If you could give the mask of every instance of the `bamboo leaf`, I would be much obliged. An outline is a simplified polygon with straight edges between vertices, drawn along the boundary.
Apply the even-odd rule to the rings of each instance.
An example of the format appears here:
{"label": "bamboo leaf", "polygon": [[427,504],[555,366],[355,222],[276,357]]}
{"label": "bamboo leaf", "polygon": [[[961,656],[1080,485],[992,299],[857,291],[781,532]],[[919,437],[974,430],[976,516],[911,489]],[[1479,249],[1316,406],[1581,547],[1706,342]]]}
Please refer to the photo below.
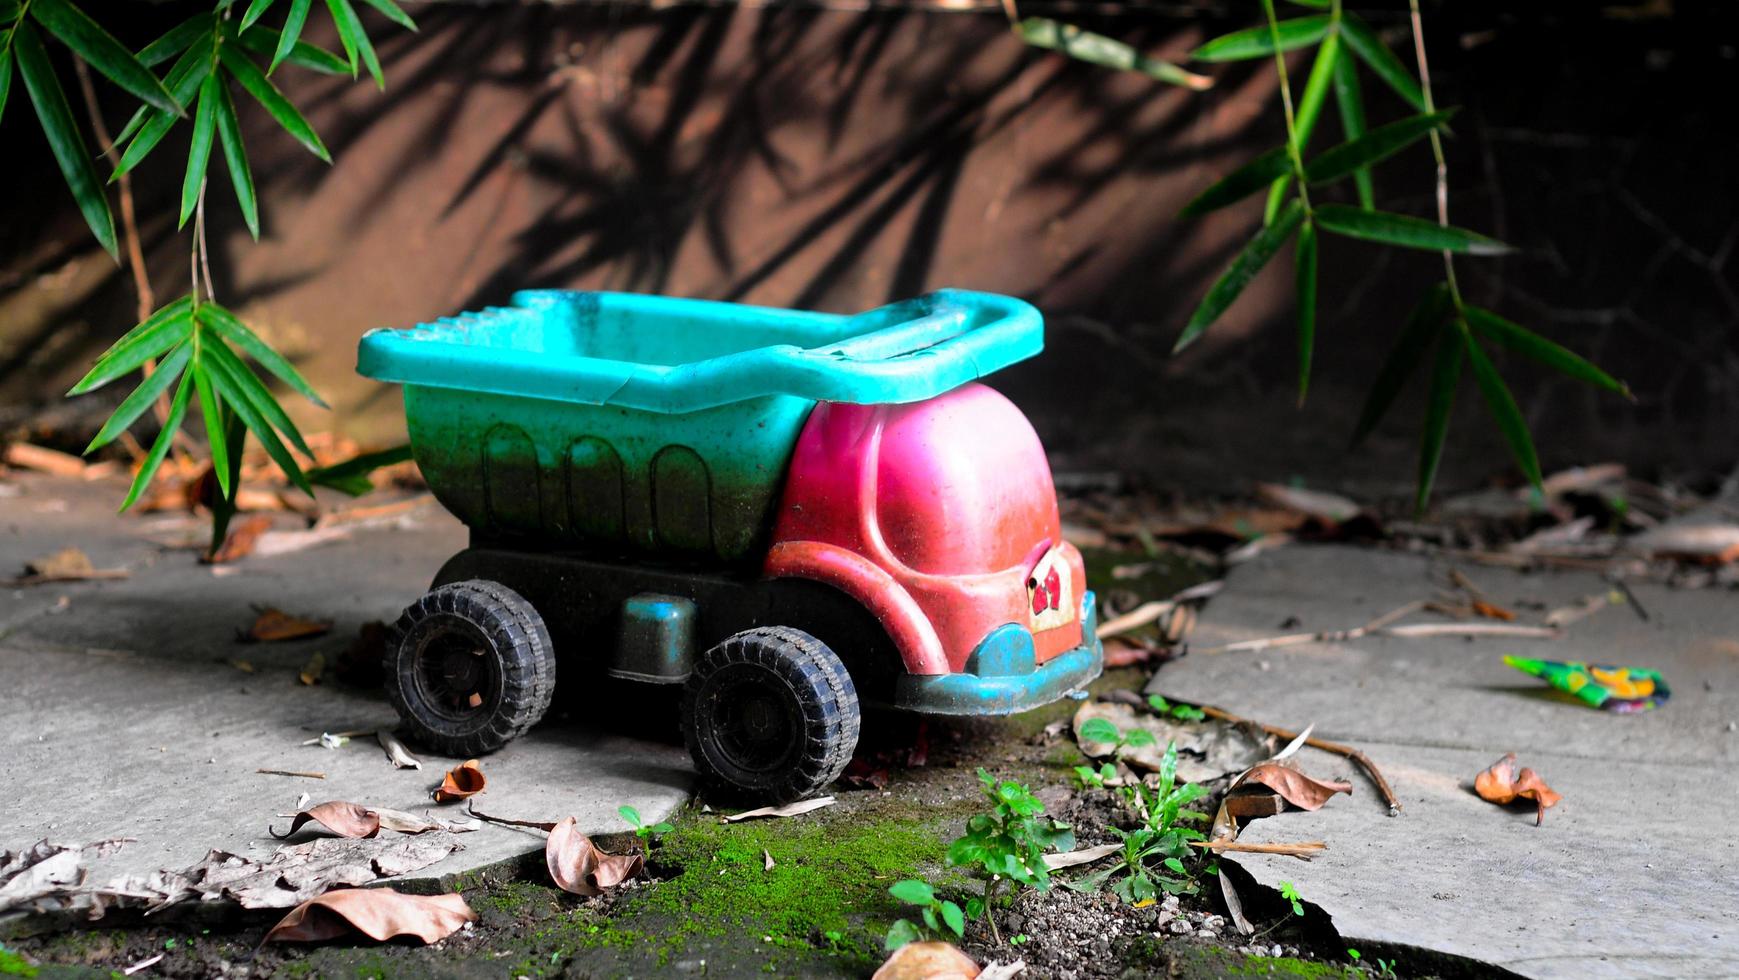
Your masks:
{"label": "bamboo leaf", "polygon": [[[1165,61],[1149,58],[1126,43],[1047,18],[1028,17],[1016,24],[1015,31],[1027,45],[1056,51],[1077,60],[1119,70],[1136,71],[1161,81],[1200,91],[1212,86],[1213,80],[1209,77],[1189,72]],[[372,4],[383,0],[366,0]]]}
{"label": "bamboo leaf", "polygon": [[[184,102],[197,92],[197,81],[190,89],[186,87],[188,76],[197,69],[197,64],[202,62],[209,68],[209,46],[199,45],[196,37],[194,44],[181,54],[165,79],[165,84],[173,94],[186,90],[186,97],[180,100]],[[148,106],[140,106],[114,139],[114,145],[118,147],[125,143],[149,120],[165,114]]]}
{"label": "bamboo leaf", "polygon": [[315,132],[299,112],[246,55],[231,45],[220,45],[219,57],[239,84],[265,108],[281,126],[321,160],[330,163],[330,155]]}
{"label": "bamboo leaf", "polygon": [[136,57],[141,64],[149,68],[171,59],[185,51],[204,34],[212,29],[212,19],[210,14],[198,14],[171,29],[141,50]]}
{"label": "bamboo leaf", "polygon": [[1452,108],[1432,113],[1413,116],[1387,124],[1325,151],[1306,165],[1307,178],[1313,183],[1327,183],[1375,164],[1423,138],[1432,131],[1444,125],[1456,110]]}
{"label": "bamboo leaf", "polygon": [[1477,255],[1493,255],[1504,254],[1512,250],[1508,245],[1477,233],[1452,226],[1446,227],[1425,219],[1382,211],[1366,211],[1359,208],[1335,204],[1324,204],[1315,209],[1316,217],[1323,230],[1349,237],[1402,247],[1436,251],[1447,251]]}
{"label": "bamboo leaf", "polygon": [[[344,59],[335,54],[303,41],[297,41],[283,61],[294,65],[327,74],[347,74],[349,69]],[[242,34],[235,36],[234,40],[249,51],[261,57],[274,58],[280,34],[266,27],[257,27]]]}
{"label": "bamboo leaf", "polygon": [[215,331],[224,339],[240,348],[274,375],[320,408],[329,408],[328,404],[316,393],[296,369],[253,331],[230,312],[214,303],[202,305],[199,311],[201,322]]}
{"label": "bamboo leaf", "polygon": [[[1302,157],[1311,139],[1332,81],[1335,65],[1340,59],[1338,33],[1331,29],[1319,47],[1294,117],[1294,125],[1298,154]],[[1264,214],[1265,222],[1271,223],[1278,212],[1294,176],[1290,173],[1272,182]]]}
{"label": "bamboo leaf", "polygon": [[418,30],[417,25],[393,0],[363,0],[370,6],[404,28],[413,32]]}
{"label": "bamboo leaf", "polygon": [[1303,218],[1302,204],[1295,199],[1288,203],[1274,223],[1263,227],[1213,285],[1196,310],[1173,349],[1174,354],[1195,342],[1232,303],[1284,242],[1296,230]]}
{"label": "bamboo leaf", "polygon": [[1347,46],[1386,84],[1419,112],[1429,111],[1421,86],[1410,72],[1364,20],[1351,12],[1343,14],[1342,30]]}
{"label": "bamboo leaf", "polygon": [[[1337,107],[1344,135],[1348,142],[1358,139],[1366,133],[1366,120],[1356,61],[1352,57],[1337,58],[1335,77],[1335,91]],[[1360,206],[1367,211],[1374,209],[1374,187],[1369,167],[1360,167],[1353,171],[1354,184]]]}
{"label": "bamboo leaf", "polygon": [[245,34],[267,11],[275,0],[252,0],[243,15],[240,25],[240,32]]}
{"label": "bamboo leaf", "polygon": [[192,367],[193,378],[200,403],[206,430],[213,472],[219,485],[220,495],[227,498],[230,493],[229,447],[223,419],[222,407],[209,374],[203,364],[195,363]]}
{"label": "bamboo leaf", "polygon": [[217,85],[217,103],[216,116],[217,130],[224,153],[227,169],[246,223],[251,235],[256,242],[259,237],[259,225],[257,203],[254,184],[243,141],[240,134],[238,117],[226,83]]}
{"label": "bamboo leaf", "polygon": [[1453,332],[1440,330],[1427,405],[1419,466],[1416,509],[1423,513],[1438,472],[1453,404],[1461,374],[1464,347]]}
{"label": "bamboo leaf", "polygon": [[1286,174],[1291,166],[1286,147],[1282,146],[1264,153],[1207,188],[1190,201],[1179,213],[1179,218],[1195,217],[1227,206],[1257,191],[1278,176]]}
{"label": "bamboo leaf", "polygon": [[1477,384],[1488,407],[1516,462],[1532,486],[1540,488],[1543,480],[1536,450],[1524,418],[1512,394],[1489,358],[1480,347],[1466,323],[1458,320],[1456,326],[1459,338],[1463,344]]}
{"label": "bamboo leaf", "polygon": [[271,393],[248,366],[222,343],[214,337],[204,350],[208,364],[218,365],[229,376],[233,376],[235,384],[225,386],[225,392],[232,401],[244,402],[252,406],[267,423],[280,432],[302,453],[312,456],[298,429]]}
{"label": "bamboo leaf", "polygon": [[113,219],[102,185],[95,172],[92,159],[72,115],[70,107],[39,37],[29,21],[20,21],[13,30],[11,47],[40,123],[64,179],[87,224],[103,248],[118,261],[118,250]]}
{"label": "bamboo leaf", "polygon": [[134,96],[163,111],[183,114],[182,106],[153,74],[123,45],[69,0],[32,0],[28,11],[39,24],[100,73]]}
{"label": "bamboo leaf", "polygon": [[1295,276],[1297,304],[1299,360],[1299,404],[1303,404],[1307,394],[1312,365],[1316,324],[1317,276],[1318,257],[1316,232],[1312,223],[1307,219],[1301,226],[1295,254]]}
{"label": "bamboo leaf", "polygon": [[192,354],[192,345],[184,339],[157,366],[121,403],[84,450],[85,455],[110,442],[131,425],[181,374]]}
{"label": "bamboo leaf", "polygon": [[9,45],[0,50],[0,119],[4,118],[4,110],[8,99],[12,75],[13,58],[11,49]]}
{"label": "bamboo leaf", "polygon": [[184,339],[192,331],[191,300],[183,297],[133,328],[97,360],[85,377],[67,393],[69,397],[87,393],[139,368],[146,360],[159,355]]}
{"label": "bamboo leaf", "polygon": [[1358,445],[1378,424],[1420,363],[1432,340],[1439,334],[1451,301],[1447,283],[1437,283],[1413,309],[1371,386],[1350,442],[1352,446]]}
{"label": "bamboo leaf", "polygon": [[183,371],[180,384],[170,406],[169,414],[157,438],[152,445],[139,470],[120,509],[124,513],[136,502],[159,468],[169,449],[185,415],[192,387],[192,379],[189,373]]}
{"label": "bamboo leaf", "polygon": [[1481,308],[1467,307],[1464,315],[1473,329],[1516,352],[1569,377],[1630,398],[1634,397],[1627,385],[1580,356],[1537,333]]}
{"label": "bamboo leaf", "polygon": [[291,0],[291,5],[283,28],[279,35],[268,69],[268,74],[275,71],[281,62],[290,56],[301,35],[311,4],[311,0]]}
{"label": "bamboo leaf", "polygon": [[207,353],[205,362],[226,405],[236,413],[248,430],[252,432],[283,472],[300,488],[312,495],[312,491],[301,468],[287,450],[261,410],[266,405],[276,405],[252,372],[221,344],[213,344]]}
{"label": "bamboo leaf", "polygon": [[374,489],[368,475],[380,468],[414,459],[410,445],[404,444],[376,452],[361,454],[339,463],[308,470],[310,483],[332,487],[355,497]]}
{"label": "bamboo leaf", "polygon": [[[1198,61],[1221,62],[1253,59],[1273,55],[1276,49],[1269,25],[1259,26],[1231,33],[1209,41],[1194,51],[1191,56]],[[1328,32],[1330,21],[1329,15],[1311,15],[1298,18],[1279,21],[1276,26],[1280,51],[1287,51],[1315,44]]]}
{"label": "bamboo leaf", "polygon": [[218,91],[222,83],[218,73],[209,73],[202,85],[196,111],[182,191],[179,227],[183,227],[195,211],[204,183],[215,133],[218,102]]}
{"label": "bamboo leaf", "polygon": [[349,0],[326,0],[348,59],[352,76],[356,75],[359,55],[380,89],[384,89],[384,80],[376,54],[364,28]]}
{"label": "bamboo leaf", "polygon": [[[138,165],[161,141],[178,119],[174,114],[142,107],[139,116],[124,129],[121,139],[131,130],[136,130],[136,134],[128,145],[110,178],[112,182]],[[177,66],[178,70],[185,64],[184,71],[172,71],[169,77],[172,92],[183,101],[191,101],[212,69],[209,46],[196,43],[183,56]]]}
{"label": "bamboo leaf", "polygon": [[1298,6],[1314,9],[1330,9],[1332,5],[1332,0],[1288,0]]}

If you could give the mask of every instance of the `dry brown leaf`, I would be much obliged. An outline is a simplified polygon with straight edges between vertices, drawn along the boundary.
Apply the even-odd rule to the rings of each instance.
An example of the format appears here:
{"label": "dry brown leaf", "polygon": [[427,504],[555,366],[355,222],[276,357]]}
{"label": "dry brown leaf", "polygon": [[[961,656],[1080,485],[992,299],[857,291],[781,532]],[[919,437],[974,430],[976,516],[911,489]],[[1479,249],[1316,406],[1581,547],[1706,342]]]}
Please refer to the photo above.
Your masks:
{"label": "dry brown leaf", "polygon": [[1473,612],[1482,617],[1508,622],[1512,622],[1517,618],[1515,613],[1503,607],[1494,604],[1482,598],[1473,598],[1470,603]]}
{"label": "dry brown leaf", "polygon": [[940,942],[910,942],[897,949],[872,976],[872,980],[974,980],[981,972],[976,962],[954,946]]}
{"label": "dry brown leaf", "polygon": [[772,817],[776,818],[798,816],[834,804],[836,799],[830,795],[779,806],[763,807],[721,817],[722,823],[731,823],[751,819]]}
{"label": "dry brown leaf", "polygon": [[252,553],[261,535],[271,528],[272,518],[262,515],[250,517],[234,525],[228,532],[222,544],[214,551],[209,552],[200,559],[207,564],[219,564],[236,561]]}
{"label": "dry brown leaf", "polygon": [[412,936],[426,943],[433,943],[445,938],[477,918],[459,894],[433,896],[407,895],[385,888],[334,890],[297,906],[267,933],[262,942],[284,941],[309,942],[339,938],[354,931],[380,942],[400,936]]}
{"label": "dry brown leaf", "polygon": [[29,561],[24,565],[25,576],[6,581],[6,585],[19,586],[58,582],[123,579],[129,576],[128,570],[121,568],[97,569],[83,551],[75,547],[68,547],[49,555]]}
{"label": "dry brown leaf", "polygon": [[1269,787],[1290,803],[1303,809],[1313,811],[1320,809],[1335,793],[1352,793],[1352,785],[1348,782],[1318,780],[1288,766],[1270,762],[1265,762],[1248,770],[1232,783],[1233,787],[1255,782]]}
{"label": "dry brown leaf", "polygon": [[466,799],[483,791],[486,786],[486,778],[480,768],[478,760],[473,759],[464,762],[450,770],[444,775],[442,783],[434,791],[434,799],[440,803],[454,802]]}
{"label": "dry brown leaf", "polygon": [[1258,497],[1266,503],[1327,522],[1337,524],[1353,518],[1362,510],[1361,506],[1352,500],[1341,495],[1272,483],[1258,483],[1255,488]]}
{"label": "dry brown leaf", "polygon": [[1629,541],[1631,547],[1652,557],[1715,564],[1723,564],[1739,560],[1739,524],[1678,524],[1659,527],[1642,533]]}
{"label": "dry brown leaf", "polygon": [[552,879],[559,887],[568,892],[588,897],[595,896],[639,873],[643,865],[642,854],[614,855],[603,852],[585,835],[578,831],[575,818],[570,816],[554,825],[546,844],[546,863]]}
{"label": "dry brown leaf", "polygon": [[331,621],[307,619],[291,615],[273,607],[259,608],[257,619],[240,638],[245,642],[277,642],[300,639],[322,635],[330,631],[333,625]]}
{"label": "dry brown leaf", "polygon": [[1521,799],[1533,801],[1536,805],[1536,826],[1542,824],[1544,810],[1557,804],[1563,796],[1551,789],[1535,771],[1529,768],[1516,769],[1517,756],[1513,752],[1507,754],[1475,778],[1475,790],[1482,799],[1502,805]]}
{"label": "dry brown leaf", "polygon": [[363,839],[375,837],[382,828],[381,815],[374,810],[354,803],[343,801],[329,801],[300,811],[295,815],[288,830],[281,834],[268,827],[268,831],[277,839],[285,839],[296,834],[306,823],[315,822],[341,837]]}
{"label": "dry brown leaf", "polygon": [[1043,862],[1048,870],[1057,870],[1092,863],[1119,852],[1122,848],[1121,844],[1111,843],[1067,852],[1043,855]]}
{"label": "dry brown leaf", "polygon": [[421,770],[422,762],[411,754],[406,746],[390,732],[383,730],[375,732],[376,738],[395,768],[411,768]]}
{"label": "dry brown leaf", "polygon": [[320,682],[325,666],[325,657],[323,653],[317,652],[311,656],[298,673],[298,679],[301,684],[311,686]]}

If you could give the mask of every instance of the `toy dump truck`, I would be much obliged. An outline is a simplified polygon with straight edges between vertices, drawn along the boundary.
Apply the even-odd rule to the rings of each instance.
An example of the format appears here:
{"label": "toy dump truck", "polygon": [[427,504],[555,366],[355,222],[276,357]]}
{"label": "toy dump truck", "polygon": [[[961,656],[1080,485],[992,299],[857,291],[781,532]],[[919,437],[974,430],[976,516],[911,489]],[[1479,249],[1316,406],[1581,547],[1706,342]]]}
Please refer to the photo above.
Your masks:
{"label": "toy dump truck", "polygon": [[430,590],[397,620],[386,658],[387,692],[410,734],[447,755],[466,757],[497,749],[538,722],[561,686],[571,693],[609,677],[684,686],[680,725],[697,767],[714,789],[769,801],[799,800],[834,780],[855,751],[862,703],[931,714],[1012,714],[1084,688],[1103,667],[1081,555],[1062,539],[1052,480],[1039,440],[1021,411],[977,379],[1042,350],[1042,318],[1031,305],[999,295],[947,290],[850,316],[641,295],[559,291],[519,292],[510,306],[363,337],[359,373],[402,385],[412,451],[436,497],[471,529],[470,546],[445,563]]}

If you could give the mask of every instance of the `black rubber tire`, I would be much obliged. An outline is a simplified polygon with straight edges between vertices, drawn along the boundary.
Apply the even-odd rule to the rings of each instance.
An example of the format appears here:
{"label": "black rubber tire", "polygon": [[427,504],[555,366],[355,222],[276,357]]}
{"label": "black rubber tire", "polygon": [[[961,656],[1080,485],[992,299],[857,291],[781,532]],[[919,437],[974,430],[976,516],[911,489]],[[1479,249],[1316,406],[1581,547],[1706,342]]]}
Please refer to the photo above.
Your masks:
{"label": "black rubber tire", "polygon": [[815,794],[838,777],[853,755],[862,725],[856,689],[839,658],[824,643],[803,631],[787,627],[762,627],[737,633],[703,654],[685,686],[681,714],[684,739],[710,794],[772,804],[793,802]]}
{"label": "black rubber tire", "polygon": [[506,586],[483,580],[468,580],[436,587],[403,611],[388,639],[384,668],[388,696],[411,739],[443,755],[465,758],[495,751],[529,729],[544,716],[553,698],[556,676],[552,642],[542,618],[528,601]]}

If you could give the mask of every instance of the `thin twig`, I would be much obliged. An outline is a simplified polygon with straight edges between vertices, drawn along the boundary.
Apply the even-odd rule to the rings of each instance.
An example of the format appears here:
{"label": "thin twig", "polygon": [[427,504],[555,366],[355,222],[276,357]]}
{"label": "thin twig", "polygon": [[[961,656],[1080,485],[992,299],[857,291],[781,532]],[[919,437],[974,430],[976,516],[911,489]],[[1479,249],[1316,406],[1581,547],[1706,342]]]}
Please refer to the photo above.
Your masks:
{"label": "thin twig", "polygon": [[1251,844],[1244,841],[1189,841],[1189,846],[1207,851],[1244,851],[1253,855],[1288,855],[1306,860],[1330,849],[1326,841],[1295,841],[1291,843]]}
{"label": "thin twig", "polygon": [[1625,596],[1628,603],[1642,621],[1649,622],[1651,617],[1645,606],[1641,602],[1627,582],[1622,577],[1613,578],[1613,583],[1621,593]]}
{"label": "thin twig", "polygon": [[1274,48],[1274,55],[1288,139],[1287,144],[1288,153],[1296,181],[1300,201],[1307,215],[1311,213],[1311,207],[1295,117],[1284,53],[1279,39],[1277,18],[1272,0],[1263,0],[1263,6]]}
{"label": "thin twig", "polygon": [[[128,263],[136,294],[136,322],[144,322],[155,310],[154,296],[144,258],[131,187],[130,173],[122,173],[117,179],[120,216]],[[120,158],[103,119],[88,67],[84,59],[75,55],[73,61],[85,107],[98,143],[112,169],[119,169]],[[168,392],[158,396],[153,405],[153,412],[160,424],[167,420],[170,408]],[[124,443],[137,459],[143,457],[145,452],[134,439]],[[156,358],[149,358],[141,366],[142,377],[148,378],[155,368]]]}
{"label": "thin twig", "polygon": [[[1304,744],[1348,758],[1365,770],[1389,808],[1391,816],[1398,814],[1402,807],[1388,783],[1371,759],[1359,749],[1313,737],[1304,739]],[[1199,705],[1200,709],[1207,716],[1236,725],[1251,725],[1282,740],[1290,741],[1299,737],[1299,732],[1269,725],[1236,715],[1211,705]]]}
{"label": "thin twig", "polygon": [[1357,639],[1382,629],[1399,619],[1423,608],[1425,604],[1423,600],[1416,600],[1383,615],[1362,626],[1349,629],[1292,634],[1234,642],[1216,647],[1204,648],[1196,652],[1210,654],[1257,651],[1280,647],[1319,642],[1341,642]]}
{"label": "thin twig", "polygon": [[[1429,114],[1435,112],[1428,60],[1423,35],[1423,24],[1418,0],[1409,0],[1409,5],[1416,61],[1419,72],[1425,112]],[[1434,128],[1427,133],[1436,165],[1435,192],[1439,224],[1447,229],[1449,224],[1447,166],[1439,132]],[[1447,249],[1442,252],[1446,281],[1458,310],[1463,305],[1453,262],[1453,254]]]}
{"label": "thin twig", "polygon": [[551,822],[527,821],[496,817],[477,811],[472,803],[468,801],[466,811],[470,816],[483,821],[502,825],[529,828],[549,832],[553,830],[557,823]]}
{"label": "thin twig", "polygon": [[255,773],[261,774],[318,779],[326,780],[326,774],[322,772],[281,770],[274,769],[258,768]]}

